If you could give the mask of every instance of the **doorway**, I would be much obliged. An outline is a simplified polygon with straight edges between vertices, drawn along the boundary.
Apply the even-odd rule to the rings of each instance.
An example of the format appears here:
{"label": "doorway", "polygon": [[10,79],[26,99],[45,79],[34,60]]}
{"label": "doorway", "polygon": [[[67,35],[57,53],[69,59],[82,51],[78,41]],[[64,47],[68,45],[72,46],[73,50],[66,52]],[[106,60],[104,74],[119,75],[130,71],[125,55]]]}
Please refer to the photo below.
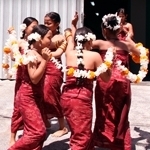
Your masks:
{"label": "doorway", "polygon": [[[92,30],[94,34],[96,34],[97,39],[103,39],[103,37],[101,31],[101,26],[102,18],[105,14],[112,13],[116,13],[116,11],[120,8],[125,8],[127,14],[130,14],[130,4],[130,0],[84,0],[84,25]],[[129,15],[127,19],[130,23],[130,15]]]}

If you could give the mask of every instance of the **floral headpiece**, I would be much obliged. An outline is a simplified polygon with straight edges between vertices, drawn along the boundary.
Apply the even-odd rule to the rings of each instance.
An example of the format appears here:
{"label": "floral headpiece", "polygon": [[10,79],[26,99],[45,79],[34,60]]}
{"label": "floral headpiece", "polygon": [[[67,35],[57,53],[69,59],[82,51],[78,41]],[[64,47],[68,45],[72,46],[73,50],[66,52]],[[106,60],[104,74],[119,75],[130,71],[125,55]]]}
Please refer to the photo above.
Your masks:
{"label": "floral headpiece", "polygon": [[88,33],[84,35],[76,35],[76,38],[75,38],[77,42],[77,44],[76,49],[79,50],[83,48],[81,43],[79,43],[85,40],[89,41],[92,40],[92,41],[96,40],[96,38],[95,34],[91,33]]}
{"label": "floral headpiece", "polygon": [[25,25],[24,23],[20,25],[20,35],[21,39],[23,36],[23,32],[26,28],[27,27],[26,24]]}
{"label": "floral headpiece", "polygon": [[[121,26],[120,27],[121,19],[118,15],[117,17],[117,14],[107,14],[109,15],[104,15],[102,19],[102,21],[106,28],[111,29],[109,30],[114,30],[114,31],[120,28]],[[115,17],[117,22],[117,25],[113,26],[109,25],[111,24],[108,25],[108,18],[112,18],[110,17]]]}
{"label": "floral headpiece", "polygon": [[30,41],[33,40],[37,41],[41,40],[41,35],[36,32],[34,33],[33,33],[28,36],[28,40]]}

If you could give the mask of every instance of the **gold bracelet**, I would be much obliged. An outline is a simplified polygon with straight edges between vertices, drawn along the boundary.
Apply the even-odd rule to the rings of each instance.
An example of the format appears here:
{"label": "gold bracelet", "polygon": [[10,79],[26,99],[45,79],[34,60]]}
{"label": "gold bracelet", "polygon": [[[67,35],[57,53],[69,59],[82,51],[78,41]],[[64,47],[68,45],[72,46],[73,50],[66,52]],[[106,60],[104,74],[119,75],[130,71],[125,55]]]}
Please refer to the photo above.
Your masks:
{"label": "gold bracelet", "polygon": [[72,36],[72,33],[70,31],[66,31],[65,34],[65,39],[67,40],[69,36]]}
{"label": "gold bracelet", "polygon": [[67,46],[67,42],[65,41],[63,42],[62,43],[58,48],[60,48],[65,52]]}
{"label": "gold bracelet", "polygon": [[55,43],[55,47],[58,48],[60,45],[60,41],[56,41]]}

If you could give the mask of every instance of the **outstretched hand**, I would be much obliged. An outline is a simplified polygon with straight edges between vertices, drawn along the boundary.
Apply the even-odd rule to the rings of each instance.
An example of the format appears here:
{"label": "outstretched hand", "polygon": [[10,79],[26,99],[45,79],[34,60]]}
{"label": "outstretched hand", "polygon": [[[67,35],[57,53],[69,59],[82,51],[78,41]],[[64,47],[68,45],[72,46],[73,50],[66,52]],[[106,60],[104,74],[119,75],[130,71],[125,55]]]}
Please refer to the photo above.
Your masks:
{"label": "outstretched hand", "polygon": [[72,25],[74,25],[76,27],[79,17],[78,16],[78,12],[75,12],[74,18],[72,20]]}

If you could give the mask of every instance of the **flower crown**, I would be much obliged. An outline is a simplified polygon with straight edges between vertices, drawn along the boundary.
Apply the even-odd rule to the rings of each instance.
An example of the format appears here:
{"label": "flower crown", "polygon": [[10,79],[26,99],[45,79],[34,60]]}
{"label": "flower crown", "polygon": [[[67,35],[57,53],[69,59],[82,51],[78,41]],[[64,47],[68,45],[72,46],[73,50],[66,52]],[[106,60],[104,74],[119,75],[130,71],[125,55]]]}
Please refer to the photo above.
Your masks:
{"label": "flower crown", "polygon": [[88,33],[84,35],[76,35],[76,38],[75,38],[77,42],[80,42],[84,40],[90,41],[91,40],[96,40],[96,38],[95,34],[91,33]]}
{"label": "flower crown", "polygon": [[95,34],[91,33],[88,32],[87,34],[83,35],[76,35],[75,41],[76,39],[77,43],[76,49],[79,50],[83,48],[82,44],[79,42],[81,42],[85,40],[89,41],[92,40],[92,41],[96,40],[96,38]]}
{"label": "flower crown", "polygon": [[23,35],[23,31],[27,28],[27,25],[23,23],[23,24],[20,25],[20,36],[22,39]]}
{"label": "flower crown", "polygon": [[35,33],[31,33],[28,37],[28,41],[34,40],[37,41],[41,40],[41,35],[36,32]]}
{"label": "flower crown", "polygon": [[[117,17],[117,14],[107,14],[109,15],[104,15],[102,19],[102,21],[106,28],[111,29],[109,30],[114,30],[114,31],[120,28],[121,26],[120,27],[121,19],[118,15]],[[113,26],[109,25],[111,24],[108,25],[108,18],[112,18],[110,17],[115,17],[117,22],[117,25]]]}

